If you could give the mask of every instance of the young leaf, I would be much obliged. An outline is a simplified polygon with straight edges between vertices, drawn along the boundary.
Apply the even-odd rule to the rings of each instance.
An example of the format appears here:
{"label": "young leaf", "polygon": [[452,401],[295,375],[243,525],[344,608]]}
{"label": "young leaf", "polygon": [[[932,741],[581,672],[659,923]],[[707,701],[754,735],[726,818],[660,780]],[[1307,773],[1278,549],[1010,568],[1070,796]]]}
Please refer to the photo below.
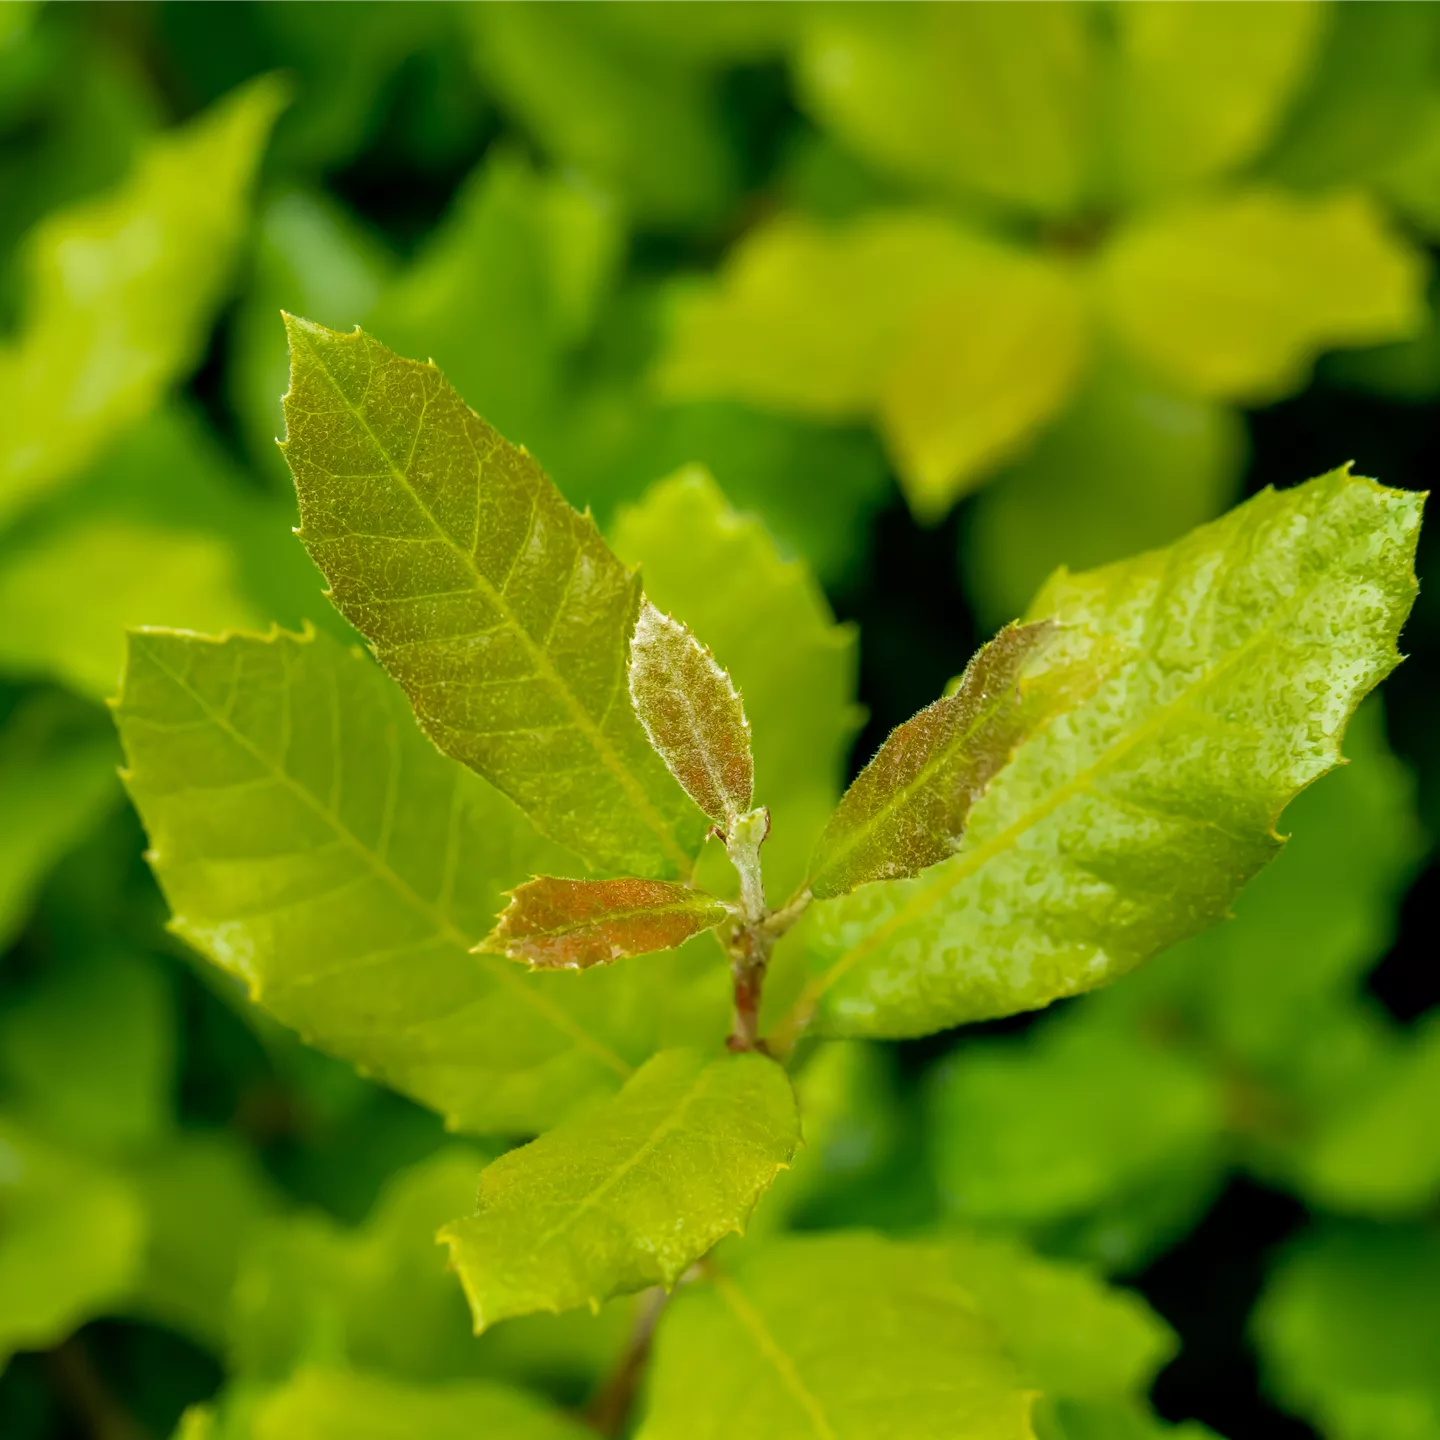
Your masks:
{"label": "young leaf", "polygon": [[331,583],[333,603],[373,644],[377,656],[405,690],[427,734],[441,750],[483,774],[530,815],[539,830],[599,867],[667,879],[687,876],[704,836],[703,821],[652,750],[626,698],[624,669],[640,598],[639,581],[608,550],[589,516],[574,512],[527,452],[509,444],[469,409],[434,366],[400,358],[363,332],[345,335],[287,316],[292,361],[285,453],[296,479],[305,545]]}
{"label": "young leaf", "polygon": [[860,718],[855,704],[856,638],[853,627],[837,625],[822,593],[803,564],[782,559],[770,534],[756,518],[735,512],[708,473],[692,467],[652,487],[638,504],[621,512],[614,527],[614,544],[624,560],[642,567],[648,596],[707,638],[721,666],[736,679],[751,723],[757,786],[772,814],[772,832],[762,851],[766,879],[776,895],[788,895],[800,879],[817,833],[834,807],[846,755]]}
{"label": "young leaf", "polygon": [[150,835],[152,863],[174,912],[173,929],[233,976],[277,1019],[444,1113],[457,1128],[527,1132],[617,1087],[664,1031],[701,1044],[724,1034],[727,999],[720,981],[702,993],[690,977],[697,964],[709,975],[715,956],[677,954],[663,981],[646,973],[644,1007],[622,966],[574,976],[527,975],[506,959],[468,953],[502,907],[502,892],[531,870],[567,868],[567,856],[540,840],[518,812],[486,783],[438,754],[419,732],[401,694],[370,661],[320,636],[204,637],[152,631],[133,633],[117,718],[129,759],[128,785]]}
{"label": "young leaf", "polygon": [[767,1058],[753,1053],[709,1059],[697,1051],[674,1050],[654,1056],[610,1103],[501,1158],[482,1172],[477,1213],[449,1224],[441,1233],[470,1300],[477,1331],[511,1315],[600,1304],[607,1297],[659,1284],[669,1288],[723,1236],[741,1230],[759,1198],[792,1157],[800,1135],[794,1095],[782,1068]]}
{"label": "young leaf", "polygon": [[754,773],[749,730],[741,698],[729,676],[682,622],[662,613],[647,601],[643,603],[632,638],[628,680],[632,702],[650,741],[690,797],[716,824],[727,828],[753,807]]}
{"label": "young leaf", "polygon": [[1091,696],[1024,743],[974,809],[959,853],[914,879],[882,882],[821,905],[810,937],[818,968],[780,1033],[783,1042],[821,1005],[827,1033],[913,1035],[1034,1007],[1106,982],[1225,915],[1240,886],[1276,853],[1278,814],[1296,793],[1337,763],[1345,726],[1358,701],[1397,664],[1396,638],[1416,594],[1412,562],[1423,498],[1339,471],[1285,492],[1267,491],[1171,547],[1087,574],[1056,576],[1031,607],[1064,626],[1041,666],[1085,666],[1107,650],[1108,675]]}
{"label": "young leaf", "polygon": [[529,963],[533,969],[584,969],[625,957],[674,948],[693,936],[717,925],[729,914],[725,905],[702,891],[672,882],[631,879],[580,881],[544,876],[532,879],[511,892],[511,900],[490,936],[475,950],[508,955],[512,959]]}
{"label": "young leaf", "polygon": [[812,864],[809,887],[817,899],[839,895],[870,881],[913,875],[956,852],[969,810],[1023,739],[1046,718],[1044,707],[1022,691],[1020,676],[1028,661],[1055,636],[1053,622],[1008,626],[971,659],[955,690],[895,729],[845,794],[820,839]]}
{"label": "young leaf", "polygon": [[662,1315],[656,1331],[648,1410],[638,1440],[795,1440],[862,1440],[882,1436],[904,1436],[906,1440],[1035,1440],[1029,1417],[1033,1394],[1023,1387],[994,1333],[950,1271],[943,1248],[893,1242],[874,1234],[840,1233],[772,1242],[743,1255],[732,1269],[685,1288]]}
{"label": "young leaf", "polygon": [[403,1383],[392,1378],[352,1371],[306,1366],[261,1400],[254,1413],[252,1440],[411,1440],[481,1440],[481,1436],[507,1440],[593,1440],[593,1433],[525,1391],[483,1380],[429,1386]]}
{"label": "young leaf", "polygon": [[17,341],[0,347],[0,523],[41,492],[80,468],[107,439],[146,413],[170,381],[197,357],[214,304],[220,299],[243,230],[250,185],[270,130],[284,102],[284,88],[269,76],[242,87],[195,121],[154,141],[132,177],[110,194],[57,213],[39,225],[26,242],[33,289]]}

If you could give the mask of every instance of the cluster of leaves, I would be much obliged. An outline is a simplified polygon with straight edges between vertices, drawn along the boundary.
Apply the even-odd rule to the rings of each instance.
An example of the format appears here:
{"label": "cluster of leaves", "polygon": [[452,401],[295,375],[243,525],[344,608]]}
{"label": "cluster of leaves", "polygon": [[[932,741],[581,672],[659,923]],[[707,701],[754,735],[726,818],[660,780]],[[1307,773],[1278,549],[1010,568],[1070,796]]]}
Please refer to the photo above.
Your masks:
{"label": "cluster of leaves", "polygon": [[[1143,1398],[1177,1341],[1131,1292],[1110,1286],[1187,1232],[1237,1167],[1326,1215],[1284,1257],[1253,1324],[1272,1393],[1338,1440],[1440,1434],[1435,1028],[1400,1029],[1360,992],[1424,845],[1375,701],[1360,711],[1340,770],[1285,813],[1296,838],[1230,908],[1240,884],[1276,855],[1279,810],[1335,762],[1349,712],[1389,667],[1410,595],[1416,502],[1342,473],[1249,504],[1181,539],[1232,499],[1246,448],[1237,406],[1298,389],[1321,349],[1387,344],[1321,362],[1332,381],[1420,398],[1440,387],[1421,245],[1438,223],[1434,14],[1425,6],[359,6],[339,6],[163,7],[102,34],[90,15],[10,5],[0,19],[0,113],[25,140],[0,169],[8,266],[0,484],[0,1330],[0,1430],[44,1435],[52,1390],[103,1428],[109,1402],[76,1327],[109,1316],[163,1370],[147,1423],[226,1383],[181,1425],[189,1440],[468,1433],[614,1433],[1036,1436],[1127,1440],[1168,1433]],[[965,527],[964,580],[979,611],[1006,620],[1054,563],[1140,559],[1057,579],[839,795],[856,710],[856,645],[815,584],[854,580],[891,468],[923,520],[985,480]],[[378,235],[338,196],[390,145],[411,183],[476,164],[437,223]],[[1009,1039],[966,1040],[902,1097],[888,1041],[1029,1009],[1099,986],[1173,945],[1158,963]],[[138,624],[132,641],[117,715],[176,941],[162,935],[102,711]],[[137,58],[157,46],[210,105],[171,129]],[[210,350],[206,397],[235,421],[224,436],[177,390]],[[299,486],[303,538],[344,618],[328,608],[289,526],[287,459]],[[296,322],[289,416],[282,306],[394,347]],[[573,499],[596,506],[609,543],[503,435],[525,441]]]}

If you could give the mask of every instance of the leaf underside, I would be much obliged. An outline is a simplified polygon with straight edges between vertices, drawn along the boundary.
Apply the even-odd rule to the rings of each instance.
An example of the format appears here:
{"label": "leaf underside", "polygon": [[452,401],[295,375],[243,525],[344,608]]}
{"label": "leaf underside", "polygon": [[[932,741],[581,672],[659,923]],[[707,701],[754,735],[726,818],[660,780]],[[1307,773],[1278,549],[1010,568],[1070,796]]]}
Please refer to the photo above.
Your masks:
{"label": "leaf underside", "polygon": [[714,822],[727,827],[750,809],[753,801],[754,773],[749,731],[741,699],[730,678],[685,626],[645,601],[635,626],[629,665],[629,688],[635,710],[654,748],[687,793]]}
{"label": "leaf underside", "polygon": [[669,1050],[652,1057],[610,1103],[504,1156],[482,1172],[477,1213],[447,1225],[441,1233],[469,1297],[477,1331],[507,1316],[598,1305],[609,1296],[655,1285],[671,1286],[724,1235],[741,1230],[757,1200],[795,1153],[800,1124],[790,1080],[774,1061],[752,1053],[712,1059],[694,1050]]}
{"label": "leaf underside", "polygon": [[664,878],[688,876],[706,827],[648,743],[629,703],[626,676],[629,641],[640,606],[640,582],[609,551],[590,517],[574,511],[527,452],[510,444],[471,411],[434,366],[400,358],[360,331],[345,335],[287,316],[292,365],[284,451],[295,477],[302,519],[300,537],[329,581],[335,606],[370,640],[380,661],[406,692],[427,734],[442,751],[478,771],[513,799],[543,832],[600,869]]}
{"label": "leaf underside", "polygon": [[818,899],[839,895],[870,881],[910,876],[955,853],[970,809],[1022,740],[1048,716],[1047,707],[1022,691],[1020,673],[1032,656],[1055,635],[1054,623],[1008,626],[970,660],[955,692],[938,700],[895,729],[847,791],[817,845],[809,888]]}
{"label": "leaf underside", "polygon": [[502,954],[542,969],[584,969],[625,957],[674,948],[727,918],[726,906],[706,893],[675,882],[630,879],[587,881],[539,876],[516,888],[494,931],[478,949]]}

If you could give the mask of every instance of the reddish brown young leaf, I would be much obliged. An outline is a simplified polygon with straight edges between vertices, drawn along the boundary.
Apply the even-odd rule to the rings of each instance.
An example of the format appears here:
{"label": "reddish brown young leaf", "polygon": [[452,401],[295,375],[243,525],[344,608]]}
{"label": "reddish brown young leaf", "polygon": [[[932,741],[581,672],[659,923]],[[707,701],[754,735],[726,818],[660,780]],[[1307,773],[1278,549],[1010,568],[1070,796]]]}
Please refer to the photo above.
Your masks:
{"label": "reddish brown young leaf", "polygon": [[590,881],[538,876],[515,889],[493,932],[475,950],[505,954],[534,968],[583,969],[633,955],[674,948],[692,936],[721,923],[729,913],[723,903],[706,893],[678,883],[630,878]]}
{"label": "reddish brown young leaf", "polygon": [[649,601],[643,603],[632,638],[628,681],[635,709],[654,747],[683,788],[711,819],[728,829],[735,819],[751,810],[753,795],[753,765],[748,724],[741,699],[729,676],[683,624],[657,610]]}
{"label": "reddish brown young leaf", "polygon": [[938,700],[895,729],[847,791],[821,837],[812,862],[809,887],[817,899],[841,894],[869,881],[910,876],[954,853],[971,807],[1016,748],[1051,713],[1042,693],[1024,694],[1018,678],[1027,660],[1056,633],[1053,621],[1032,624],[1008,626],[972,658],[954,692]]}

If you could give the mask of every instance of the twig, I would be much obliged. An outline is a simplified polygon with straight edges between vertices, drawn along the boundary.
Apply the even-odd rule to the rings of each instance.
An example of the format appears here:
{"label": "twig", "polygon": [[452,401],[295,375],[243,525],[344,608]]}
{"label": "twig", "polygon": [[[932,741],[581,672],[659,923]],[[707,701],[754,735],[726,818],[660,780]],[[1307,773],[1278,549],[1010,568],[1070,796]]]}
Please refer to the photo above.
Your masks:
{"label": "twig", "polygon": [[591,1401],[585,1412],[585,1423],[604,1437],[618,1437],[629,1414],[648,1356],[655,1326],[670,1297],[664,1290],[656,1287],[645,1292],[641,1297],[630,1339],[618,1365]]}

